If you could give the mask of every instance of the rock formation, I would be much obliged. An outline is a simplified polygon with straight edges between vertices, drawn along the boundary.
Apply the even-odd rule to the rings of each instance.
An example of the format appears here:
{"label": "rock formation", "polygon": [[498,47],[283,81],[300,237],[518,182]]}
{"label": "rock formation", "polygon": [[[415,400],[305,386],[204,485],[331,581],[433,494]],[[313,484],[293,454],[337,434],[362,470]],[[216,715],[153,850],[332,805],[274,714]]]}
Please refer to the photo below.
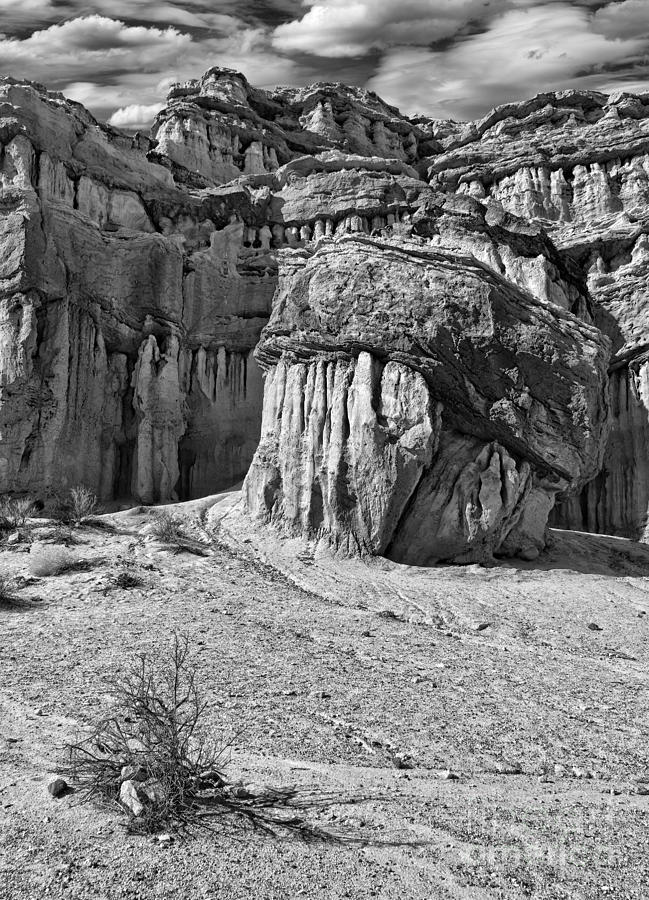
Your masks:
{"label": "rock formation", "polygon": [[[106,500],[122,497],[152,502],[201,496],[242,479],[263,436],[245,485],[249,510],[294,532],[327,535],[337,545],[412,560],[483,558],[493,553],[537,553],[556,496],[555,523],[641,537],[649,509],[649,472],[645,435],[649,428],[649,340],[644,322],[649,226],[649,97],[567,91],[499,107],[477,123],[458,123],[405,117],[369,91],[329,84],[261,91],[236,72],[215,68],[199,79],[173,88],[148,137],[124,134],[99,123],[82,107],[35,84],[0,80],[0,490],[43,495],[82,481]],[[606,437],[608,406],[613,425],[600,472]],[[271,313],[256,355],[267,379],[251,354]],[[605,371],[610,346],[610,403]]]}
{"label": "rock formation", "polygon": [[599,471],[607,422],[605,375],[610,346],[599,330],[554,304],[535,299],[474,258],[428,248],[423,240],[385,242],[363,236],[323,240],[314,252],[284,254],[273,314],[255,353],[267,372],[261,442],[244,486],[247,509],[291,532],[326,538],[343,550],[387,555],[401,562],[428,564],[441,560],[461,562],[489,560],[496,553],[534,558],[545,545],[546,520],[557,492],[579,487]]}

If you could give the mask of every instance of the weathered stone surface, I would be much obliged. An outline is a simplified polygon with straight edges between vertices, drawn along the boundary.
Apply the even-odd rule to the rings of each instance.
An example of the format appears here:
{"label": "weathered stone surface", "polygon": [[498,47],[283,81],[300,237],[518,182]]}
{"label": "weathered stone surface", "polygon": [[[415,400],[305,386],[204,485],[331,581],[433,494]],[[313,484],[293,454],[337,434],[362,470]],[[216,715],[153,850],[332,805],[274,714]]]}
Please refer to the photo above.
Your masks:
{"label": "weathered stone surface", "polygon": [[312,254],[285,253],[272,315],[256,353],[267,374],[261,442],[243,488],[247,507],[254,516],[274,522],[289,532],[324,536],[345,551],[384,553],[399,561],[426,564],[442,559],[463,562],[490,559],[494,553],[536,555],[543,547],[547,517],[557,491],[580,486],[599,470],[607,425],[606,367],[610,344],[600,332],[560,307],[535,300],[474,259],[424,248],[411,241],[388,243],[359,236],[322,242]]}
{"label": "weathered stone surface", "polygon": [[[457,123],[407,117],[363,89],[330,84],[264,91],[251,87],[241,74],[216,67],[195,81],[173,87],[149,137],[126,135],[96,122],[84,108],[36,85],[2,79],[0,88],[0,491],[27,491],[43,495],[82,481],[106,499],[131,497],[147,502],[200,496],[241,480],[257,446],[262,402],[262,375],[252,356],[277,286],[277,255],[293,249],[298,269],[323,241],[354,235],[384,243],[371,278],[382,293],[399,245],[452,258],[448,283],[465,281],[477,298],[497,283],[515,309],[523,297],[563,327],[572,315],[610,336],[612,429],[603,468],[578,499],[568,496],[552,514],[556,523],[642,536],[649,509],[649,463],[645,450],[649,415],[642,385],[648,345],[646,289],[649,233],[649,95],[562,91],[499,107],[476,123]],[[354,351],[346,350],[347,379],[355,380],[356,358],[367,351],[376,365],[399,364],[438,384],[431,402],[444,404],[443,428],[433,427],[431,469],[453,475],[440,458],[458,433],[471,439],[458,456],[467,459],[444,509],[460,509],[467,496],[488,496],[480,485],[499,466],[524,487],[525,503],[478,515],[479,529],[453,527],[476,549],[485,531],[488,548],[539,548],[548,498],[559,482],[572,491],[598,468],[592,403],[585,406],[586,437],[580,441],[576,413],[569,379],[547,374],[537,426],[531,426],[521,412],[518,379],[507,379],[530,355],[507,343],[476,365],[483,347],[446,347],[438,333],[417,336],[445,352],[433,363],[412,362],[414,344],[388,357],[381,348],[348,335]],[[395,516],[390,504],[371,511],[360,543],[376,546],[377,523]],[[332,533],[347,527],[333,498],[326,513]],[[476,325],[462,316],[475,309],[461,299],[456,306],[467,335]],[[551,393],[569,413],[560,428]],[[297,355],[309,380],[314,358]],[[527,323],[505,329],[515,343]],[[379,476],[390,481],[399,453]],[[322,285],[323,303],[330,304],[333,287]],[[556,437],[571,421],[565,442]]]}
{"label": "weathered stone surface", "polygon": [[365,351],[356,358],[316,359],[310,362],[292,364],[283,358],[267,375],[261,442],[244,485],[248,509],[255,515],[275,521],[293,533],[325,535],[347,552],[384,553],[411,495],[435,451],[440,429],[439,405],[432,400],[424,378],[414,370],[396,362],[382,363]]}
{"label": "weathered stone surface", "polygon": [[176,186],[169,170],[145,155],[150,146],[96,123],[84,109],[36,86],[4,80],[0,85],[0,132],[6,140],[0,151],[0,445],[0,491],[27,491],[44,496],[82,482],[106,500],[131,497],[147,502],[195,496],[232,484],[244,476],[258,440],[262,393],[260,374],[250,354],[268,314],[275,281],[272,269],[252,267],[247,257],[260,255],[244,247],[241,207],[250,215],[251,195],[212,193],[206,198]]}
{"label": "weathered stone surface", "polygon": [[213,68],[199,79],[172,87],[166,107],[159,115],[151,131],[160,152],[179,165],[202,176],[209,184],[221,184],[241,176],[272,172],[298,155],[314,155],[330,149],[340,149],[346,153],[395,160],[413,161],[433,148],[428,132],[372,93],[356,87],[339,84],[316,84],[301,88],[284,87],[269,91],[252,88],[242,74],[227,69]]}

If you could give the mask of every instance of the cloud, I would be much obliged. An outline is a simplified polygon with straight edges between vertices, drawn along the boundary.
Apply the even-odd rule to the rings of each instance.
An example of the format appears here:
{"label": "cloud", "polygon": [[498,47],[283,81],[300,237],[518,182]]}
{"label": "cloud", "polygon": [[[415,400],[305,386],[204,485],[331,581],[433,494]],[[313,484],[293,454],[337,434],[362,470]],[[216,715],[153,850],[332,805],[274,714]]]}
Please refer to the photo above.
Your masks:
{"label": "cloud", "polygon": [[595,88],[612,78],[606,66],[631,60],[643,52],[647,43],[640,38],[610,39],[592,29],[591,13],[570,3],[545,3],[534,8],[509,10],[494,21],[488,30],[457,42],[449,50],[434,52],[422,48],[396,47],[386,53],[377,73],[368,85],[389,102],[400,104],[409,113],[419,112],[438,118],[473,118],[481,116],[493,105],[530,96],[543,91],[575,87]]}
{"label": "cloud", "polygon": [[614,2],[596,11],[593,18],[593,27],[595,31],[602,34],[611,39],[618,38],[649,37],[649,12],[647,0],[623,0],[623,2]]}
{"label": "cloud", "polygon": [[[425,44],[446,38],[457,33],[474,18],[482,17],[490,6],[484,0],[404,0],[317,0],[300,20],[278,26],[274,31],[273,44],[278,50],[286,52],[303,52],[328,57],[340,57],[361,55],[373,48],[385,48],[393,44]],[[502,7],[506,0],[494,0],[495,6]]]}
{"label": "cloud", "polygon": [[132,25],[103,16],[92,15],[74,19],[39,30],[24,38],[0,37],[0,70],[17,77],[39,81],[84,103],[98,117],[105,118],[119,111],[121,117],[127,117],[126,107],[162,107],[170,83],[197,77],[216,64],[245,71],[252,82],[269,87],[279,82],[290,82],[295,70],[294,63],[269,50],[266,30],[244,26],[227,16],[225,27],[198,38],[175,27],[159,28],[154,26]]}
{"label": "cloud", "polygon": [[159,110],[159,104],[148,105],[136,104],[132,104],[119,109],[109,118],[109,124],[119,128],[123,128],[143,130],[148,128],[155,116]]}
{"label": "cloud", "polygon": [[573,86],[600,88],[644,86],[649,62],[649,0],[414,0],[0,0],[0,72],[40,81],[86,104],[97,117],[144,128],[147,112],[162,106],[170,83],[195,78],[216,64],[242,70],[253,84],[267,88],[279,83],[303,84],[320,80],[341,80],[368,86],[405,111],[455,118],[477,117],[496,104],[551,89]]}

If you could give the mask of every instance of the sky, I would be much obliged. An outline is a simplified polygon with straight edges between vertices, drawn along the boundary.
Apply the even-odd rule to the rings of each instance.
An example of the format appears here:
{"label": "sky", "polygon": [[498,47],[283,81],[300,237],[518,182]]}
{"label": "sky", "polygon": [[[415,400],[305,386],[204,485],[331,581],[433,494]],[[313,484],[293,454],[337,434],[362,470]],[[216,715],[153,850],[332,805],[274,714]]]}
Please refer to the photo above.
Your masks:
{"label": "sky", "polygon": [[605,91],[649,91],[649,0],[0,0],[0,73],[38,81],[87,106],[99,118],[129,129],[148,127],[172,83],[198,77],[215,64],[241,70],[253,85],[269,88],[279,84],[301,85],[316,81],[342,81],[368,87],[407,114],[464,120],[480,117],[495,105],[547,91],[573,87]]}

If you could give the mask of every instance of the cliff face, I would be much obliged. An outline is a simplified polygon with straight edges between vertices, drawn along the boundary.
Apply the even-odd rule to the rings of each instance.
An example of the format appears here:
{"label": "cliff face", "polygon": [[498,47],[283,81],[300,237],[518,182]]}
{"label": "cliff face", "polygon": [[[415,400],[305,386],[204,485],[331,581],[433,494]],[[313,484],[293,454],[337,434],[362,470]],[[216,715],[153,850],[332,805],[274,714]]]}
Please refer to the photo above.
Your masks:
{"label": "cliff face", "polygon": [[[378,228],[397,222],[423,184],[404,160],[416,158],[424,134],[395,110],[363,91],[325,86],[302,90],[256,91],[238,74],[216,69],[197,82],[175,87],[149,138],[127,136],[97,122],[82,107],[39,86],[3,79],[0,91],[0,491],[29,491],[44,495],[81,481],[105,498],[130,497],[147,502],[198,496],[230,485],[244,476],[258,442],[263,392],[260,372],[250,354],[268,317],[276,282],[276,250],[301,245],[320,235]],[[377,157],[357,160],[349,150]],[[372,138],[363,136],[370,120]]]}
{"label": "cliff face", "polygon": [[132,497],[148,502],[200,494],[242,478],[257,444],[262,391],[261,378],[251,354],[270,307],[275,278],[269,268],[246,265],[241,222],[230,225],[239,207],[255,205],[248,193],[202,195],[178,188],[169,169],[147,159],[150,142],[131,139],[95,122],[83,108],[37,87],[4,80],[0,88],[0,229],[2,248],[0,274],[0,491],[31,491],[42,496],[70,484],[85,483],[103,498]]}
{"label": "cliff face", "polygon": [[[106,499],[129,496],[146,502],[199,496],[233,484],[247,472],[257,446],[265,401],[262,448],[291,391],[313,391],[312,403],[331,418],[330,397],[318,399],[315,383],[339,384],[340,410],[371,383],[373,400],[355,421],[374,416],[385,431],[381,409],[401,410],[403,428],[387,426],[389,455],[375,465],[415,509],[414,489],[400,483],[403,453],[417,456],[405,468],[420,479],[443,458],[427,482],[441,510],[475,508],[475,472],[516,472],[517,485],[498,521],[522,517],[520,497],[528,497],[537,549],[553,497],[566,495],[554,519],[565,524],[638,536],[644,527],[649,501],[644,434],[649,425],[645,286],[649,235],[649,97],[565,92],[499,108],[474,124],[409,119],[368,91],[328,84],[263,91],[252,88],[241,74],[215,68],[196,81],[174,86],[148,137],[126,135],[96,122],[82,107],[36,85],[0,80],[0,491],[48,492],[82,481]],[[300,281],[293,268],[311,271],[330,307],[342,295],[353,309],[360,300],[337,281],[337,264],[353,253],[372,258],[363,304],[389,319],[392,336],[407,326],[393,311],[414,301],[406,289],[393,293],[392,275],[407,284],[421,265],[430,267],[430,291],[448,290],[438,267],[457,265],[452,282],[459,286],[453,317],[468,331],[491,308],[493,323],[512,318],[491,304],[494,291],[526,316],[549,315],[572,335],[573,350],[526,322],[571,372],[562,377],[537,359],[522,379],[535,403],[543,395],[539,441],[515,414],[520,366],[513,347],[487,350],[485,332],[473,349],[477,378],[457,379],[463,360],[451,319],[426,347],[436,358],[434,377],[413,347],[397,358],[328,322],[332,344],[305,359],[301,339],[278,351],[278,326]],[[610,345],[612,430],[602,472],[577,497],[575,492],[596,473],[607,431],[604,362]],[[269,317],[278,282],[278,258],[283,272],[271,322],[257,353],[266,374],[266,402],[260,368],[251,354]],[[490,530],[489,551],[504,546],[510,524]],[[250,478],[265,481],[257,464],[248,481],[249,502],[260,515],[271,514],[269,505],[255,506]],[[378,519],[397,522],[400,501],[390,501]],[[552,452],[574,457],[570,466],[553,467]],[[466,484],[452,502],[443,492],[458,483]],[[569,403],[581,395],[583,422]],[[313,314],[314,292],[304,301]],[[391,295],[390,312],[378,308]],[[432,320],[422,312],[416,328]],[[483,295],[479,309],[468,301]]]}
{"label": "cliff face", "polygon": [[612,339],[614,354],[610,365],[611,433],[601,473],[578,495],[557,506],[553,521],[565,527],[619,534],[637,539],[646,538],[649,513],[649,460],[646,448],[649,413],[647,386],[649,245],[649,96],[620,93],[609,97],[598,93],[568,91],[498,108],[481,121],[460,127],[442,141],[443,151],[425,161],[428,181],[438,189],[459,191],[543,226],[564,258],[575,262],[585,275],[598,326]]}

